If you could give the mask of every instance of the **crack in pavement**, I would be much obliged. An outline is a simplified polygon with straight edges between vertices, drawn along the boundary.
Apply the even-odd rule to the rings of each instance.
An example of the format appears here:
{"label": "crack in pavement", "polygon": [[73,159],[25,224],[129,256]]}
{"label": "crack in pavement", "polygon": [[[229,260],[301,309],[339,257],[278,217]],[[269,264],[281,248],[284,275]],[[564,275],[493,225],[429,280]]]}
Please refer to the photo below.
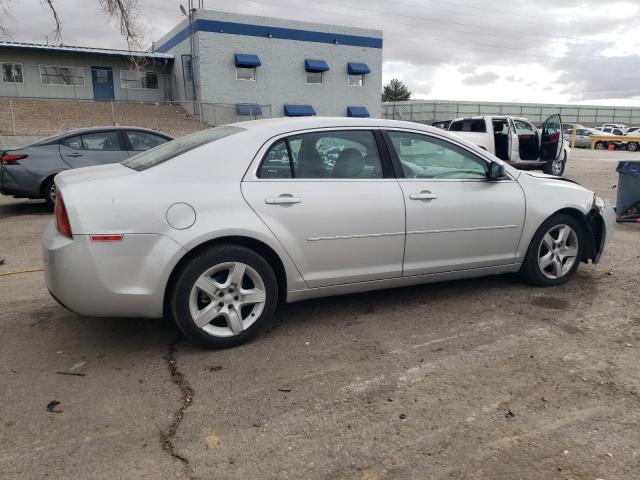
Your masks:
{"label": "crack in pavement", "polygon": [[195,392],[186,379],[183,373],[179,371],[175,355],[177,351],[176,345],[182,338],[182,336],[178,336],[170,342],[167,355],[164,356],[170,376],[171,382],[180,389],[182,399],[180,407],[173,413],[173,418],[172,422],[166,430],[160,432],[160,441],[162,449],[174,459],[178,460],[183,464],[187,477],[191,477],[192,470],[188,459],[175,451],[175,447],[173,443],[178,429],[184,417],[185,411],[192,403]]}

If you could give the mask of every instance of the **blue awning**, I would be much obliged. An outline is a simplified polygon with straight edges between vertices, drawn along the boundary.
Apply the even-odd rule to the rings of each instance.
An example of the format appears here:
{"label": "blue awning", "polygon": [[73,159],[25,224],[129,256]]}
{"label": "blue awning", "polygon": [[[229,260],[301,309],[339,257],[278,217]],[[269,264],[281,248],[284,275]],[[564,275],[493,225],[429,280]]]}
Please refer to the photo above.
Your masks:
{"label": "blue awning", "polygon": [[257,55],[249,54],[245,54],[235,53],[235,65],[238,67],[257,67],[261,66],[261,61]]}
{"label": "blue awning", "polygon": [[310,105],[300,105],[284,104],[284,115],[290,117],[312,116],[316,115],[314,108]]}
{"label": "blue awning", "polygon": [[237,115],[244,116],[262,116],[262,111],[260,105],[256,104],[246,103],[237,103],[236,106],[236,111]]}
{"label": "blue awning", "polygon": [[329,70],[329,66],[324,60],[320,60],[306,59],[305,62],[305,70],[309,72],[324,72]]}
{"label": "blue awning", "polygon": [[371,73],[371,71],[367,64],[361,63],[348,63],[348,72],[350,75],[367,74]]}
{"label": "blue awning", "polygon": [[360,106],[348,106],[347,109],[347,116],[350,117],[357,117],[362,118],[369,117],[370,115],[366,107]]}

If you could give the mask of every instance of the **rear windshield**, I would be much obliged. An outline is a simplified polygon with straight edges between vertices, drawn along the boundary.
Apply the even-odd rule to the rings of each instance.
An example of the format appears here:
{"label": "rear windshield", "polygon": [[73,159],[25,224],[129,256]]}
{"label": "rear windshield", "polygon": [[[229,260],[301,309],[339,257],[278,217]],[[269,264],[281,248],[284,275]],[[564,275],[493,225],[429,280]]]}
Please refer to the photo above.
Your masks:
{"label": "rear windshield", "polygon": [[229,136],[245,130],[243,128],[231,126],[223,126],[209,129],[191,134],[160,145],[136,155],[122,162],[123,165],[138,171],[142,171],[155,166],[200,146]]}
{"label": "rear windshield", "polygon": [[486,132],[486,127],[484,119],[465,119],[452,122],[449,127],[449,131],[468,132],[477,132],[482,133]]}

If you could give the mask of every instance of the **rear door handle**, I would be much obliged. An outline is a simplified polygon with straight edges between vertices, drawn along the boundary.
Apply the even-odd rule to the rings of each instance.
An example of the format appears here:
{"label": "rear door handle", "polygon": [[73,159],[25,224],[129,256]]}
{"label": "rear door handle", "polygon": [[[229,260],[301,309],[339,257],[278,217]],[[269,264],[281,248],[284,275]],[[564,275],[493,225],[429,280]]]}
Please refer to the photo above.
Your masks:
{"label": "rear door handle", "polygon": [[83,156],[83,154],[77,153],[69,153],[71,154],[67,154],[67,156],[74,157],[78,157]]}
{"label": "rear door handle", "polygon": [[410,194],[409,197],[412,200],[433,200],[438,198],[438,196],[434,194],[429,191],[421,191],[423,192]]}
{"label": "rear door handle", "polygon": [[265,199],[265,204],[276,205],[296,204],[301,202],[301,199],[290,194],[283,194],[277,197],[270,197]]}

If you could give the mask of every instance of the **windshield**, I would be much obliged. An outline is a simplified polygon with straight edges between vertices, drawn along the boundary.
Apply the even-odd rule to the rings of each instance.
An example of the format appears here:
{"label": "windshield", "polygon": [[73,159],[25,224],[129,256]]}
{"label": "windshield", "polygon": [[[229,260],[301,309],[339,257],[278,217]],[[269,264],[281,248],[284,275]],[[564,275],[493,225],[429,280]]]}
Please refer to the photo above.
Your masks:
{"label": "windshield", "polygon": [[163,144],[134,156],[122,162],[123,165],[138,171],[142,171],[155,166],[200,146],[229,136],[245,130],[243,128],[231,126],[221,126],[194,133]]}

